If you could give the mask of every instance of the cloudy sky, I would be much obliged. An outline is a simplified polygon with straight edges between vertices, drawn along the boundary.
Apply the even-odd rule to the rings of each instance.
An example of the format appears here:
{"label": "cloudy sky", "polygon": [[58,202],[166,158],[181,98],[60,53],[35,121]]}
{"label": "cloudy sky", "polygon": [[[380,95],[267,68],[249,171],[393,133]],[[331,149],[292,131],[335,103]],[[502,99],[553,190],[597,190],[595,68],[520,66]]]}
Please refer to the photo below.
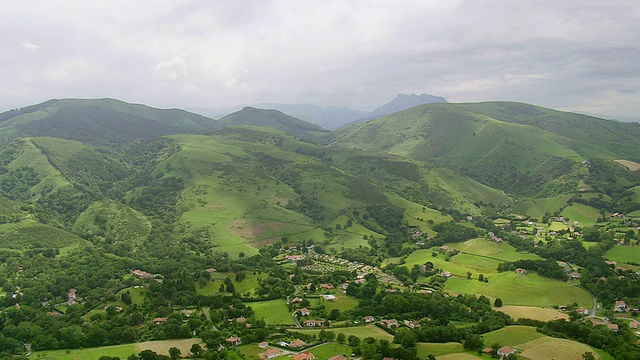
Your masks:
{"label": "cloudy sky", "polygon": [[161,107],[201,107],[214,108],[262,102],[311,103],[323,106],[347,106],[368,111],[392,99],[398,93],[427,93],[446,97],[451,102],[512,100],[620,119],[640,119],[640,0],[517,0],[400,0],[324,1],[308,0],[213,0],[187,1],[159,0],[26,0],[0,2],[0,110],[24,106],[53,98],[76,97],[88,98],[109,97]]}

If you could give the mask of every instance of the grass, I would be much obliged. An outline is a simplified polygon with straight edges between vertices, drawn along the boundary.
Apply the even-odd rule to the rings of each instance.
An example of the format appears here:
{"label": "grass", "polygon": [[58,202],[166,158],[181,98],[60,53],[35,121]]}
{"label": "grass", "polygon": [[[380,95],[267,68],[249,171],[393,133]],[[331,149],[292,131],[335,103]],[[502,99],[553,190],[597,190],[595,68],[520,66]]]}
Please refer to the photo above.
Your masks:
{"label": "grass", "polygon": [[568,315],[557,310],[550,308],[544,308],[528,306],[504,306],[497,308],[493,309],[499,311],[506,313],[514,319],[518,319],[523,318],[532,319],[542,321],[549,321],[561,318],[565,319],[569,319]]}
{"label": "grass", "polygon": [[438,250],[434,249],[427,250],[418,250],[409,255],[406,260],[404,265],[410,269],[415,265],[422,265],[429,261],[433,263],[435,268],[451,272],[453,275],[466,278],[468,271],[475,275],[482,274],[496,274],[498,265],[500,261],[470,254],[459,254],[445,262],[445,256],[439,253],[437,257],[432,257],[432,252]]}
{"label": "grass", "polygon": [[639,171],[640,169],[640,164],[637,163],[629,160],[625,160],[619,159],[621,160],[613,160],[617,163],[621,165],[631,172]]}
{"label": "grass", "polygon": [[445,284],[445,289],[457,293],[481,294],[493,298],[501,298],[504,305],[515,305],[547,307],[577,303],[581,306],[588,307],[592,306],[592,299],[588,292],[578,287],[573,286],[566,282],[543,277],[534,273],[528,273],[524,278],[512,271],[490,275],[488,283],[458,278],[449,278]]}
{"label": "grass", "polygon": [[468,353],[458,353],[456,354],[450,354],[439,357],[438,358],[438,359],[443,360],[473,360],[480,359],[480,357],[474,354]]}
{"label": "grass", "polygon": [[560,210],[567,202],[570,199],[571,195],[560,195],[558,196],[549,198],[535,199],[521,201],[514,206],[514,211],[520,214],[527,214],[540,219],[546,213],[552,214]]}
{"label": "grass", "polygon": [[457,249],[463,252],[483,256],[494,258],[505,261],[514,261],[524,259],[528,260],[529,259],[534,260],[540,258],[534,254],[517,252],[515,248],[506,243],[495,243],[495,242],[480,238],[475,238],[462,243],[452,244],[446,244],[454,249]]}
{"label": "grass", "polygon": [[266,275],[247,273],[245,278],[240,282],[235,281],[235,273],[228,273],[216,272],[211,275],[211,281],[203,286],[198,285],[196,289],[199,294],[209,296],[214,295],[219,293],[220,284],[223,284],[225,278],[228,277],[231,279],[237,293],[253,295],[258,283],[258,278],[265,277]]}
{"label": "grass", "polygon": [[461,343],[453,342],[447,343],[418,343],[417,346],[418,354],[417,354],[419,358],[426,358],[430,354],[431,354],[437,357],[450,354],[461,353],[465,351]]}
{"label": "grass", "polygon": [[502,346],[509,346],[514,347],[539,338],[545,337],[545,335],[538,333],[535,327],[515,325],[517,326],[508,326],[503,328],[483,335],[486,346],[490,346],[495,343],[499,344]]}
{"label": "grass", "polygon": [[[364,326],[350,327],[332,329],[336,334],[341,333],[345,334],[347,338],[352,335],[359,337],[360,339],[364,339],[368,337],[372,337],[376,339],[384,339],[389,341],[393,341],[393,335],[390,334],[374,325],[368,325]],[[319,329],[295,329],[295,332],[318,335],[320,331]]]}
{"label": "grass", "polygon": [[152,350],[159,354],[168,355],[169,348],[174,347],[180,349],[183,356],[188,354],[192,345],[196,343],[204,345],[200,339],[181,339],[179,340],[167,340],[146,342],[120,345],[91,348],[67,350],[61,350],[39,351],[33,352],[30,358],[34,359],[49,360],[97,360],[102,356],[106,355],[111,356],[116,356],[122,359],[126,359],[130,354],[137,354],[144,350]]}
{"label": "grass", "polygon": [[323,300],[323,304],[325,307],[325,311],[329,312],[334,309],[337,309],[343,312],[355,309],[358,306],[359,300],[353,297],[340,293],[332,294],[336,297],[336,301],[329,301]]}
{"label": "grass", "polygon": [[561,214],[562,216],[571,220],[571,222],[575,221],[579,222],[580,226],[592,226],[596,224],[597,220],[600,216],[599,211],[593,207],[578,203],[574,203],[573,205],[567,207],[563,210]]}
{"label": "grass", "polygon": [[247,303],[247,305],[251,307],[255,313],[256,319],[264,319],[267,324],[282,325],[288,325],[293,324],[293,320],[291,314],[284,301],[284,300],[277,299],[268,301]]}
{"label": "grass", "polygon": [[560,339],[544,336],[544,337],[527,342],[518,346],[522,351],[521,353],[522,357],[534,360],[553,359],[564,360],[581,359],[583,354],[586,352],[592,352],[596,357],[596,359],[601,357],[589,346],[575,341]]}
{"label": "grass", "polygon": [[352,352],[351,346],[334,343],[326,343],[309,350],[314,355],[315,359],[321,360],[325,360],[337,355],[343,355],[348,358]]}
{"label": "grass", "polygon": [[4,224],[0,225],[0,248],[5,248],[23,250],[37,248],[54,248],[61,249],[65,248],[69,249],[84,244],[88,244],[89,242],[72,233],[50,226],[41,224],[33,220],[26,220],[16,223]]}
{"label": "grass", "polygon": [[604,257],[610,260],[613,260],[619,263],[625,263],[636,262],[636,263],[640,262],[640,247],[626,246],[615,246],[605,252]]}

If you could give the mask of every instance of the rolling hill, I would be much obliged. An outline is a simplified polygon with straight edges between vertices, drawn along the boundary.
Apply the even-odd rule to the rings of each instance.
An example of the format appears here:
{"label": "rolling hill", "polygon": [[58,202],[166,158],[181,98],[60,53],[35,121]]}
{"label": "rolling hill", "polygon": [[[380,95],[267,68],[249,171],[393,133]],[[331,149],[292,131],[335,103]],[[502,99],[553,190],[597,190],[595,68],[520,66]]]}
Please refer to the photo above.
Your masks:
{"label": "rolling hill", "polygon": [[490,102],[475,104],[428,104],[392,114],[377,120],[340,129],[333,133],[334,140],[331,146],[340,149],[358,149],[369,152],[391,154],[417,160],[432,162],[464,174],[490,186],[515,194],[533,196],[550,196],[559,191],[573,191],[577,189],[579,177],[587,172],[581,162],[592,159],[602,159],[607,160],[622,159],[637,160],[640,156],[640,124],[621,123],[575,114],[561,112],[520,103]]}

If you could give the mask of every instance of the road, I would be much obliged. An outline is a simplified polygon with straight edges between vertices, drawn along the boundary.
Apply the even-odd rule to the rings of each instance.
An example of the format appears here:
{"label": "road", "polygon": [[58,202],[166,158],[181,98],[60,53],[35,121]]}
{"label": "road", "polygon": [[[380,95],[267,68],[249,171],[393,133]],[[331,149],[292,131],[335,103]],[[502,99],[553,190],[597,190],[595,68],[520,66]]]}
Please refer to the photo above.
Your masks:
{"label": "road", "polygon": [[210,314],[210,307],[207,307],[203,309],[203,311],[205,315],[206,319],[212,323],[212,326],[214,331],[218,331],[218,329],[213,321],[211,321]]}

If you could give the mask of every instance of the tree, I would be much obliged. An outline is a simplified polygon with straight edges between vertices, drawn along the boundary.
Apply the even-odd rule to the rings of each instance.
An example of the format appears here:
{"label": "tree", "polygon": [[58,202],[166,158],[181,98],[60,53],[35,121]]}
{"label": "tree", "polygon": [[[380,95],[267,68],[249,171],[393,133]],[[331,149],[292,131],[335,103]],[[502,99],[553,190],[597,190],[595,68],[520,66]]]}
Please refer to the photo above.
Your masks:
{"label": "tree", "polygon": [[475,335],[469,335],[465,338],[463,346],[465,350],[476,351],[482,349],[484,345],[484,340],[478,335],[473,334]]}
{"label": "tree", "polygon": [[346,339],[346,337],[344,333],[338,333],[337,338],[336,336],[336,341],[342,344],[345,343]]}
{"label": "tree", "polygon": [[172,360],[173,359],[179,359],[181,356],[181,350],[175,347],[171,347],[169,350],[169,354]]}
{"label": "tree", "polygon": [[483,274],[479,274],[478,279],[479,281],[484,282],[485,277],[484,276]]}
{"label": "tree", "polygon": [[200,356],[203,349],[202,348],[200,345],[201,344],[194,343],[191,347],[190,351],[195,357],[199,357]]}
{"label": "tree", "polygon": [[467,279],[471,279],[472,275],[472,272],[468,271],[467,274]]}
{"label": "tree", "polygon": [[583,360],[595,360],[595,357],[593,353],[591,352],[585,352],[582,356]]}
{"label": "tree", "polygon": [[348,338],[348,342],[351,347],[355,347],[359,346],[361,342],[359,337],[358,337],[354,335],[350,335]]}
{"label": "tree", "polygon": [[503,304],[501,298],[496,298],[494,302],[494,307],[502,307]]}
{"label": "tree", "polygon": [[127,290],[127,291],[121,294],[121,298],[123,302],[127,305],[131,305],[132,301],[129,290]]}

